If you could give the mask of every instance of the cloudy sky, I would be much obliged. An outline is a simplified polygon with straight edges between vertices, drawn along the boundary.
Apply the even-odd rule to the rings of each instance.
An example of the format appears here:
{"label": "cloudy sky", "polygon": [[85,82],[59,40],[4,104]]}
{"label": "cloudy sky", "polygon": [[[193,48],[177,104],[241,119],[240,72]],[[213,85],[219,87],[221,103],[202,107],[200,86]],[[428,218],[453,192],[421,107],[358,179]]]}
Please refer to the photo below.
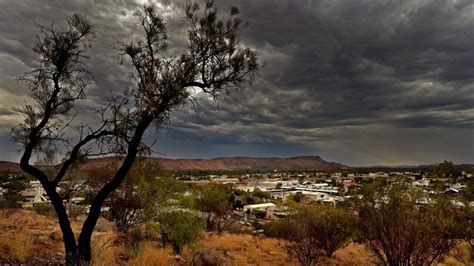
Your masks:
{"label": "cloudy sky", "polygon": [[[258,74],[253,85],[232,93],[224,100],[215,102],[202,98],[200,105],[177,111],[169,125],[158,133],[150,130],[148,138],[158,137],[158,143],[153,147],[157,154],[174,158],[209,158],[221,156],[274,156],[319,155],[326,159],[354,166],[375,165],[420,164],[451,160],[457,163],[474,163],[474,2],[470,0],[218,0],[217,5],[224,14],[232,4],[240,7],[243,19],[250,23],[241,33],[242,43],[257,50],[264,67]],[[94,42],[89,64],[94,77],[87,90],[88,99],[79,104],[83,106],[98,106],[111,93],[124,90],[129,69],[120,64],[120,59],[113,47],[121,40],[133,39],[138,32],[133,13],[144,1],[112,0],[0,0],[0,160],[18,160],[18,148],[12,141],[8,131],[22,119],[12,108],[29,100],[27,88],[15,79],[33,66],[34,55],[32,51],[36,24],[64,23],[66,16],[78,11],[89,16],[97,26],[98,35]],[[179,50],[185,43],[182,20],[184,1],[168,1],[155,1],[168,22],[171,49]]]}

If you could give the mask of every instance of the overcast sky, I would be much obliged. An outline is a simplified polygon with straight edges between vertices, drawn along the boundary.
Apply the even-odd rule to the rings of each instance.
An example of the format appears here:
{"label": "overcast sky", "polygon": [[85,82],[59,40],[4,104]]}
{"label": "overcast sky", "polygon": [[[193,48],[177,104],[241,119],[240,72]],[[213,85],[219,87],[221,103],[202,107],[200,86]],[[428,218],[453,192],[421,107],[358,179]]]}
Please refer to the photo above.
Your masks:
{"label": "overcast sky", "polygon": [[[234,1],[216,1],[220,11],[226,14],[231,4],[240,7],[243,19],[250,23],[241,33],[242,43],[257,50],[264,67],[258,74],[253,85],[232,93],[223,101],[214,102],[203,98],[199,107],[192,107],[176,112],[171,123],[159,133],[151,130],[148,135],[150,139],[158,135],[158,141],[154,148],[158,155],[174,158],[209,158],[221,156],[274,156],[319,155],[325,159],[354,166],[372,165],[422,164],[450,160],[459,163],[474,163],[474,2],[470,0],[250,0]],[[66,16],[78,11],[86,15],[97,25],[98,36],[92,45],[90,65],[94,78],[87,90],[87,98],[80,106],[98,106],[111,93],[123,90],[126,86],[128,69],[120,64],[120,59],[113,47],[121,40],[133,39],[138,32],[133,13],[143,1],[111,0],[66,1],[62,0],[0,0],[0,160],[19,160],[18,148],[12,141],[8,131],[22,119],[13,109],[17,105],[28,101],[28,89],[15,79],[31,68],[34,55],[32,51],[36,24],[64,23]],[[178,50],[185,45],[182,23],[184,1],[168,1],[156,2],[168,22],[171,49]]]}

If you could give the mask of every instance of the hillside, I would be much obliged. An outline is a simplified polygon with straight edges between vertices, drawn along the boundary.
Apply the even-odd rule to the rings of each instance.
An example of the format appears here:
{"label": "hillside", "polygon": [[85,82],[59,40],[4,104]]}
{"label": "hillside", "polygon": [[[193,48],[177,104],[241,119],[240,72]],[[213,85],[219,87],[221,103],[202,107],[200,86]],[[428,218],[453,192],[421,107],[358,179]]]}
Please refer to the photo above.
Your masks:
{"label": "hillside", "polygon": [[20,166],[18,163],[4,161],[0,161],[0,172],[17,172],[21,171]]}
{"label": "hillside", "polygon": [[[283,170],[287,171],[296,170],[330,170],[348,168],[342,164],[326,161],[318,156],[298,156],[300,157],[280,158],[246,157],[225,157],[210,159],[174,159],[151,157],[145,159],[159,163],[164,170],[174,171],[191,170],[216,171],[264,171]],[[82,166],[83,169],[89,169],[105,165],[111,163],[120,161],[120,157],[106,157],[108,158],[92,159]],[[17,163],[9,162],[0,162],[0,171],[19,171],[20,167]]]}
{"label": "hillside", "polygon": [[[263,171],[284,170],[288,171],[295,170],[322,170],[348,168],[342,164],[326,161],[318,156],[298,156],[300,157],[280,158],[240,157],[225,157],[210,159],[174,159],[150,157],[146,160],[151,160],[160,164],[164,170],[178,171],[183,170],[198,170],[215,171],[219,170],[224,171]],[[115,156],[111,158],[105,158],[91,160],[83,167],[87,169],[112,162],[118,160]]]}

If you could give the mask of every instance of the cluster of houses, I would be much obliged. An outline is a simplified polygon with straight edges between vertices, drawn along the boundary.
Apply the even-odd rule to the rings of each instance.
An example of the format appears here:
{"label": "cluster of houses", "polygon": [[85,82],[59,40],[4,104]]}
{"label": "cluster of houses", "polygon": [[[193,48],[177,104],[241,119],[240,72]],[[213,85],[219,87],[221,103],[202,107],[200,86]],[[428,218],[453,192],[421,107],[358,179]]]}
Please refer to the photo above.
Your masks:
{"label": "cluster of houses", "polygon": [[[47,195],[46,191],[44,190],[39,181],[34,180],[28,182],[27,187],[23,190],[17,193],[24,199],[20,203],[23,208],[32,208],[36,205],[41,204],[48,204],[51,202]],[[66,200],[69,202],[75,204],[82,204],[86,198],[83,197],[73,197]],[[6,189],[0,188],[0,198],[5,192],[6,194]],[[60,192],[65,189],[58,186],[57,191]],[[63,185],[67,185],[65,181]]]}
{"label": "cluster of houses", "polygon": [[[265,219],[276,219],[286,216],[287,210],[282,207],[278,207],[274,202],[283,201],[298,194],[304,195],[305,202],[313,202],[334,205],[349,198],[349,191],[359,189],[366,183],[379,178],[384,178],[390,182],[394,181],[396,176],[404,176],[410,180],[412,186],[423,191],[427,196],[420,200],[420,204],[430,204],[430,194],[435,193],[435,184],[445,184],[445,193],[455,196],[466,189],[466,185],[459,183],[453,183],[452,179],[428,178],[425,174],[418,172],[382,172],[358,174],[350,173],[302,173],[298,174],[290,173],[246,174],[238,178],[226,175],[213,175],[206,179],[185,179],[185,182],[204,184],[210,181],[225,184],[233,184],[235,189],[247,192],[262,191],[272,196],[263,203],[246,205],[239,212],[241,216],[250,217],[255,210],[266,213]],[[39,181],[30,181],[25,189],[19,192],[23,199],[21,206],[29,209],[37,204],[51,203]],[[70,203],[79,205],[84,203],[84,197],[77,197],[67,198]],[[0,199],[7,192],[0,186]],[[472,174],[463,173],[463,178],[472,178]],[[453,199],[453,204],[459,205],[464,204]],[[68,184],[63,185],[58,190],[63,190]],[[80,186],[84,184],[70,184],[69,185]]]}

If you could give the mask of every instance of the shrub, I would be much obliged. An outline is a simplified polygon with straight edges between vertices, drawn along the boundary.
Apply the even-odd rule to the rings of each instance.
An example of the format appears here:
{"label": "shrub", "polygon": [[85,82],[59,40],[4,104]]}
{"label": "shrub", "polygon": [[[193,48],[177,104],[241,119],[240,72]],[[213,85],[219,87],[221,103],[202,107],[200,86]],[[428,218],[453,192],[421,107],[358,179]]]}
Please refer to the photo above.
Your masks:
{"label": "shrub", "polygon": [[303,265],[312,265],[316,263],[321,256],[325,255],[331,257],[335,251],[343,247],[348,244],[354,231],[353,223],[353,219],[349,211],[344,209],[331,206],[312,205],[312,206],[299,207],[290,215],[285,219],[264,225],[264,232],[266,236],[278,237],[287,240],[287,249],[290,255],[296,258]]}
{"label": "shrub", "polygon": [[300,203],[303,199],[304,198],[304,194],[301,193],[303,192],[296,192],[296,193],[291,195],[292,200],[295,202]]}
{"label": "shrub", "polygon": [[264,219],[266,216],[267,212],[262,210],[254,209],[252,211],[253,216],[254,214],[255,216],[256,217],[260,219]]}
{"label": "shrub", "polygon": [[55,216],[55,212],[53,206],[47,203],[38,203],[33,206],[33,210],[38,214],[46,216],[51,217]]}
{"label": "shrub", "polygon": [[225,218],[230,214],[232,209],[229,200],[229,194],[230,192],[227,186],[216,184],[211,184],[205,187],[204,187],[199,198],[196,201],[196,208],[201,211],[206,221],[206,229],[209,230],[215,231],[218,233],[222,233],[226,228],[229,223]]}
{"label": "shrub", "polygon": [[106,215],[106,217],[114,223],[118,231],[122,233],[127,233],[130,229],[139,225],[147,221],[150,218],[146,214],[144,209],[145,207],[142,200],[131,193],[127,193],[127,195],[121,196],[113,196],[109,201],[109,205],[110,209]]}
{"label": "shrub", "polygon": [[71,204],[72,205],[67,206],[67,209],[69,217],[73,219],[76,218],[84,213],[84,208],[83,206],[79,206]]}
{"label": "shrub", "polygon": [[456,227],[456,223],[462,220],[460,216],[453,212],[450,203],[442,199],[437,199],[431,205],[418,206],[417,201],[421,196],[414,191],[410,191],[405,185],[394,185],[388,192],[385,197],[384,193],[376,193],[372,191],[368,191],[361,202],[358,227],[360,235],[368,248],[383,265],[430,265],[441,259],[457,245],[460,232]]}
{"label": "shrub", "polygon": [[133,228],[133,229],[126,232],[124,236],[125,242],[126,253],[131,257],[135,257],[140,254],[141,249],[140,242],[142,238],[142,234],[140,229],[138,228]]}
{"label": "shrub", "polygon": [[263,224],[255,221],[253,223],[252,221],[252,226],[253,226],[255,230],[260,230],[264,229],[264,228]]}
{"label": "shrub", "polygon": [[204,228],[205,224],[203,220],[199,217],[191,212],[187,210],[183,210],[177,209],[178,210],[162,211],[159,216],[160,228],[162,239],[164,244],[170,243],[175,253],[180,254],[183,246],[188,245],[194,242],[201,234]]}

